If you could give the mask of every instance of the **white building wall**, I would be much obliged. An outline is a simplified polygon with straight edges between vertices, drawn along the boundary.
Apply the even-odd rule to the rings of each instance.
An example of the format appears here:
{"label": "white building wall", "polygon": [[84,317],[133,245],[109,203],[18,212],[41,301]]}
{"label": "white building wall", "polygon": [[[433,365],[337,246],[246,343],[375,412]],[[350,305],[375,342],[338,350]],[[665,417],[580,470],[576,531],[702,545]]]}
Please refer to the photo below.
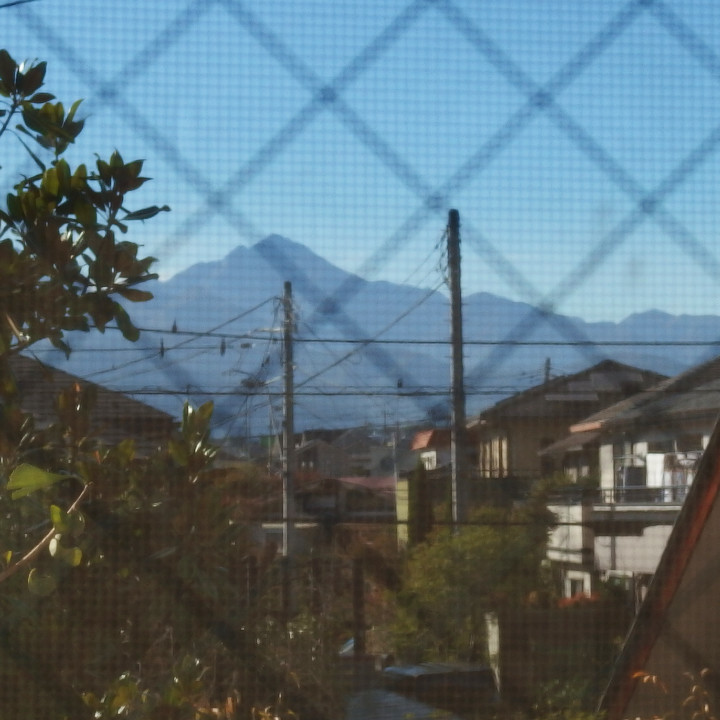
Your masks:
{"label": "white building wall", "polygon": [[671,524],[646,527],[641,536],[596,536],[594,544],[595,561],[596,567],[599,571],[626,571],[630,573],[654,573],[666,544],[672,528]]}
{"label": "white building wall", "polygon": [[615,481],[614,472],[614,453],[612,443],[605,445],[601,445],[599,451],[600,473],[600,486],[602,490],[613,490]]}
{"label": "white building wall", "polygon": [[554,527],[549,536],[547,557],[552,561],[571,562],[580,563],[582,550],[591,550],[593,546],[593,533],[585,524],[588,518],[589,506],[578,504],[570,505],[550,505],[549,510],[554,514],[558,524]]}

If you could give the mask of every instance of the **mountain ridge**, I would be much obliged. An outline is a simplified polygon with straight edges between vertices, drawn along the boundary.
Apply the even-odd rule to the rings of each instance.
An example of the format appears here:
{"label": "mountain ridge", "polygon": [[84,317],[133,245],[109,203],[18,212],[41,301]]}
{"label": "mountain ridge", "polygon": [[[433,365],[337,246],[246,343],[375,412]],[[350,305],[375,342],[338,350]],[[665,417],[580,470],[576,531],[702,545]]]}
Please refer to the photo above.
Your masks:
{"label": "mountain ridge", "polygon": [[[338,268],[300,243],[272,234],[250,247],[238,246],[222,260],[198,263],[165,280],[148,284],[156,299],[127,307],[137,326],[148,329],[131,349],[115,334],[72,335],[69,342],[77,350],[66,363],[60,353],[47,352],[49,363],[132,395],[176,414],[186,397],[195,402],[214,399],[220,424],[233,433],[242,425],[250,435],[270,426],[281,396],[282,365],[278,333],[266,332],[282,325],[280,296],[285,281],[291,281],[295,311],[297,406],[298,427],[326,425],[332,427],[382,422],[387,419],[440,422],[447,417],[450,378],[449,345],[449,299],[441,292],[379,280],[368,280]],[[720,339],[720,316],[674,316],[658,309],[636,312],[619,322],[587,322],[580,318],[545,312],[523,302],[481,292],[464,297],[465,363],[469,413],[474,413],[512,392],[542,381],[547,357],[553,375],[571,373],[607,358],[671,376],[711,356],[710,349],[697,344]],[[182,336],[172,333],[172,326],[198,335]]]}

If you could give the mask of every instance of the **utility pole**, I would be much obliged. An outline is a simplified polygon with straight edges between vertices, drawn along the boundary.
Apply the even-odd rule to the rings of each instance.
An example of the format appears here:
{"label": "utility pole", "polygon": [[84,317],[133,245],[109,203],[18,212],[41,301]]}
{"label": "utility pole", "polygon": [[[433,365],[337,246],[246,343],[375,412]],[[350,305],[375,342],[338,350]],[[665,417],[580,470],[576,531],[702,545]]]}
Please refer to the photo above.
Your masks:
{"label": "utility pole", "polygon": [[460,226],[459,211],[451,209],[448,216],[447,243],[449,278],[449,286],[451,301],[451,330],[452,364],[451,378],[452,408],[451,430],[452,514],[455,529],[467,520],[469,498],[466,426],[466,407],[464,383],[463,337],[461,278],[460,265]]}
{"label": "utility pole", "polygon": [[293,333],[294,323],[294,316],[292,300],[292,284],[287,280],[284,284],[283,306],[284,312],[283,330],[284,370],[284,389],[283,460],[283,541],[282,554],[286,559],[295,555],[295,526],[294,482],[295,470],[294,403]]}

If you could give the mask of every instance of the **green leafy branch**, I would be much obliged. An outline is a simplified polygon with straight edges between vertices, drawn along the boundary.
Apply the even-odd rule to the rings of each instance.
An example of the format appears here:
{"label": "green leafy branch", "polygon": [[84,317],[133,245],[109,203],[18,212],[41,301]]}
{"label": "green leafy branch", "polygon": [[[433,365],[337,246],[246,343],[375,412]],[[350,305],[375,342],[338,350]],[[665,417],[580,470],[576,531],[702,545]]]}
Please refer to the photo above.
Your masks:
{"label": "green leafy branch", "polygon": [[[35,561],[45,548],[49,548],[51,555],[63,559],[74,567],[81,562],[78,558],[79,548],[69,549],[60,546],[60,539],[63,531],[70,531],[77,535],[83,523],[78,509],[89,493],[90,485],[85,485],[78,496],[66,511],[52,504],[50,514],[53,525],[52,529],[30,550],[22,558],[11,564],[0,574],[0,584]],[[16,500],[38,491],[48,489],[59,482],[69,479],[68,475],[49,472],[28,464],[24,464],[17,467],[10,476],[7,487],[12,493],[12,498]],[[34,584],[39,589],[37,573],[30,572],[29,584],[32,590]]]}

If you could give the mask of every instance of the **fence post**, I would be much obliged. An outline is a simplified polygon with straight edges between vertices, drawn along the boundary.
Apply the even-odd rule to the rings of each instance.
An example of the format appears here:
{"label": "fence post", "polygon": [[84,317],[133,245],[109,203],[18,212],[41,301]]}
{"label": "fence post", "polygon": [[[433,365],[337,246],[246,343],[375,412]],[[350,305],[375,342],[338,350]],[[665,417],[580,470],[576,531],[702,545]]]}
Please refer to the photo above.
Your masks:
{"label": "fence post", "polygon": [[281,582],[282,622],[287,623],[290,618],[291,612],[291,595],[290,560],[287,556],[280,559],[281,575]]}
{"label": "fence post", "polygon": [[319,616],[322,611],[322,589],[323,571],[321,559],[317,557],[313,557],[311,561],[311,611],[314,616]]}
{"label": "fence post", "polygon": [[248,614],[252,616],[256,610],[258,589],[258,564],[255,556],[251,555],[247,558],[246,569],[246,598]]}
{"label": "fence post", "polygon": [[354,654],[356,661],[366,654],[365,640],[365,631],[364,582],[364,570],[362,560],[358,558],[353,560],[352,571],[353,624]]}

